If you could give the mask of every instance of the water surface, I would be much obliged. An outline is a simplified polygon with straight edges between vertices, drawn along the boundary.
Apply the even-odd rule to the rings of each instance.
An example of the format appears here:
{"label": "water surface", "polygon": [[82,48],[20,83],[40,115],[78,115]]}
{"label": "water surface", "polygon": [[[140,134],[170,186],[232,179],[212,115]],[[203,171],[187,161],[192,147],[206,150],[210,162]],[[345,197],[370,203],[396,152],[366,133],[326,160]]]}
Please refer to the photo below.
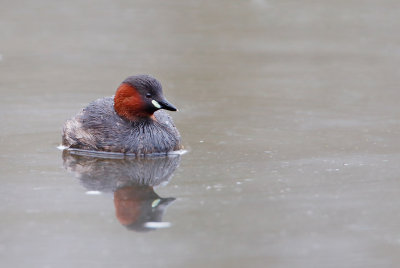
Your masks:
{"label": "water surface", "polygon": [[[44,1],[20,1],[4,3],[0,11],[0,55],[1,183],[0,264],[5,267],[136,267],[398,267],[400,246],[400,177],[399,108],[400,10],[399,1],[261,1],[158,1],[71,1],[63,3]],[[92,100],[113,94],[120,82],[128,76],[136,73],[151,73],[163,83],[165,96],[181,110],[173,115],[188,153],[180,157],[178,166],[163,183],[142,185],[118,178],[118,171],[135,164],[114,160],[109,162],[78,160],[80,175],[70,171],[61,151],[56,148],[60,143],[62,123]],[[144,228],[127,228],[131,220],[142,215],[131,211],[152,211],[165,203]],[[109,173],[95,174],[98,181],[90,179],[92,166]],[[135,178],[130,172],[125,178]]]}

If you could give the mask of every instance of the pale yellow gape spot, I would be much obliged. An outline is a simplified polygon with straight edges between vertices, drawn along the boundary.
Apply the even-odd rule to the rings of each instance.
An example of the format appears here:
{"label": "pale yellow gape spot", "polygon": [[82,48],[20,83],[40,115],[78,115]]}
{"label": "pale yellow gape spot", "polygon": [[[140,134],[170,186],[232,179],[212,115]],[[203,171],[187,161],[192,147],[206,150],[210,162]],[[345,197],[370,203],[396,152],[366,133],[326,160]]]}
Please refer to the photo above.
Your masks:
{"label": "pale yellow gape spot", "polygon": [[151,102],[156,108],[160,109],[161,107],[161,106],[156,100],[152,100]]}

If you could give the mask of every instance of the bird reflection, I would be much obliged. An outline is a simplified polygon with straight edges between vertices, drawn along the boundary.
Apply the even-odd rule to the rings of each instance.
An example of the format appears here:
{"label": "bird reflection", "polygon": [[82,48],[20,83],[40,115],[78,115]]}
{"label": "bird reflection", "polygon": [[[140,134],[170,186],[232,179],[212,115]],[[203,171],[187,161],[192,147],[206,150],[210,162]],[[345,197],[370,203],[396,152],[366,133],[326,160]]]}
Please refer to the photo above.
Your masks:
{"label": "bird reflection", "polygon": [[140,231],[147,231],[169,226],[169,223],[161,221],[167,207],[176,199],[174,198],[163,198],[154,192],[153,186],[164,185],[168,183],[180,162],[180,155],[174,155],[146,158],[128,158],[124,157],[106,158],[102,155],[94,155],[81,152],[64,150],[63,155],[64,167],[78,178],[84,187],[89,191],[114,192],[114,204],[117,218],[121,224],[131,230]]}

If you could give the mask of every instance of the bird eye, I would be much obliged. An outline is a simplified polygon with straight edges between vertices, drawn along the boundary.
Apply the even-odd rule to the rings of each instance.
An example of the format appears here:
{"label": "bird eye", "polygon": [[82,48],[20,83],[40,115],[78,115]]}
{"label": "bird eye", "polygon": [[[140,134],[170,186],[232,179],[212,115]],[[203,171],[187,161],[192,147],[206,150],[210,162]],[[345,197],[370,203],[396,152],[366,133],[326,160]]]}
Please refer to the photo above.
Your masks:
{"label": "bird eye", "polygon": [[149,98],[151,98],[151,93],[146,93],[146,97]]}

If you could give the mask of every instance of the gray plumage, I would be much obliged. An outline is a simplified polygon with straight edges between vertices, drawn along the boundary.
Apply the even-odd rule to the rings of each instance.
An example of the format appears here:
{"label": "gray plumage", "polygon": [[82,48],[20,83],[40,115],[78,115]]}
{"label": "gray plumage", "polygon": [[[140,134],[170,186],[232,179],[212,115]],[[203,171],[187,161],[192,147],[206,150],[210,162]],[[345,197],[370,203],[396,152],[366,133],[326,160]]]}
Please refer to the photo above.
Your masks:
{"label": "gray plumage", "polygon": [[141,118],[136,121],[130,121],[119,116],[114,109],[114,101],[112,97],[106,97],[95,101],[91,103],[72,119],[66,121],[63,128],[62,139],[62,144],[70,148],[88,150],[137,154],[135,155],[166,153],[172,151],[181,149],[180,140],[180,135],[171,118],[167,113],[162,110],[154,112],[155,121],[151,118]]}

